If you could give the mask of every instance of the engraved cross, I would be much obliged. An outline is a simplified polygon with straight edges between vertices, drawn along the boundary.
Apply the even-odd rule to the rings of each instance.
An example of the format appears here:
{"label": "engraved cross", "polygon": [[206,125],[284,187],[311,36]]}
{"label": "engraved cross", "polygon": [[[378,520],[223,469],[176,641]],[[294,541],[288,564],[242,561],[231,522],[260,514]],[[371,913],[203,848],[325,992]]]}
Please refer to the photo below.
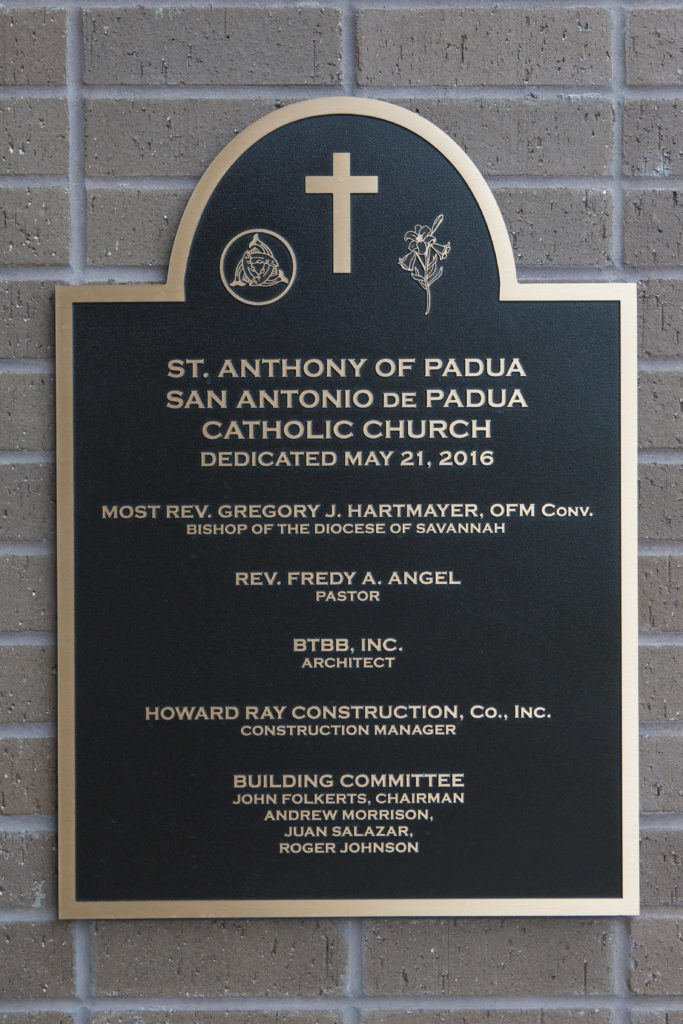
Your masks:
{"label": "engraved cross", "polygon": [[335,273],[351,273],[351,195],[357,193],[378,193],[378,177],[369,175],[365,176],[351,176],[350,167],[350,153],[333,153],[333,168],[331,176],[305,176],[305,191],[309,194],[332,194],[333,230],[333,271]]}

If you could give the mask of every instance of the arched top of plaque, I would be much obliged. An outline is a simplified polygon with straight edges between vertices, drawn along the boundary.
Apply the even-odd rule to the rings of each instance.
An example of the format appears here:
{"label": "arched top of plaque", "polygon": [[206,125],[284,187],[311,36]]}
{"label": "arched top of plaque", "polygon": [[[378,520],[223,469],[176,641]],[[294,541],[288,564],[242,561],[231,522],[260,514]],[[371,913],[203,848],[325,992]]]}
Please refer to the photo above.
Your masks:
{"label": "arched top of plaque", "polygon": [[[224,188],[235,196],[230,173],[244,156],[269,137],[276,144],[268,148],[272,156],[276,150],[295,152],[294,143],[310,133],[316,121],[321,130],[312,146],[320,151],[321,165],[301,177],[299,200],[315,192],[306,188],[306,177],[324,179],[312,187],[323,197],[327,188],[327,202],[331,207],[332,193],[324,183],[325,175],[342,180],[340,160],[335,167],[334,152],[344,149],[340,134],[345,135],[350,149],[353,144],[347,136],[355,134],[362,147],[361,153],[349,152],[346,163],[351,181],[349,196],[373,193],[355,192],[354,179],[377,178],[376,192],[381,203],[380,179],[386,178],[388,168],[381,163],[372,164],[373,131],[384,136],[378,140],[380,147],[389,145],[395,157],[395,179],[387,184],[387,197],[394,208],[397,192],[405,193],[401,177],[406,176],[415,181],[429,148],[433,148],[440,173],[429,175],[429,169],[425,168],[424,180],[415,182],[426,204],[414,212],[414,223],[395,224],[399,247],[408,251],[411,240],[422,250],[421,238],[404,240],[404,234],[415,230],[416,226],[431,227],[437,217],[443,217],[441,233],[444,238],[454,235],[456,226],[437,208],[445,202],[444,191],[462,181],[475,201],[482,222],[477,226],[488,234],[497,266],[501,299],[511,297],[517,282],[513,254],[505,222],[491,190],[475,164],[444,131],[414,112],[379,100],[350,97],[332,97],[296,103],[268,114],[245,129],[219,153],[206,170],[188,202],[179,226],[169,265],[168,283],[178,297],[183,296],[187,270],[202,227],[202,218]],[[326,205],[311,198],[304,201],[311,207],[311,220],[321,220]],[[295,126],[300,129],[278,143],[274,136],[282,129]],[[404,152],[409,139],[415,146],[416,166]],[[430,185],[436,194],[431,204],[426,199]],[[324,137],[327,133],[334,142],[326,151]],[[356,119],[357,131],[348,128],[349,118]],[[327,241],[321,237],[319,247],[323,250]],[[358,213],[361,218],[368,208],[366,204]],[[463,252],[465,260],[471,259],[472,253]],[[469,209],[467,213],[472,220],[474,211]],[[293,187],[290,200],[297,194]],[[451,242],[455,252],[458,242]]]}
{"label": "arched top of plaque", "polygon": [[395,323],[419,313],[424,329],[437,332],[469,312],[469,320],[480,322],[493,302],[499,301],[621,301],[635,318],[635,289],[626,283],[518,283],[508,230],[492,192],[475,164],[445,132],[414,112],[382,101],[351,97],[330,97],[296,103],[268,114],[245,129],[218,154],[200,179],[181,218],[170,258],[166,285],[92,285],[58,288],[62,301],[194,301],[203,314],[215,306],[227,319],[240,318],[257,307],[301,317],[313,304],[327,305],[328,322],[373,309],[377,323],[388,316]]}

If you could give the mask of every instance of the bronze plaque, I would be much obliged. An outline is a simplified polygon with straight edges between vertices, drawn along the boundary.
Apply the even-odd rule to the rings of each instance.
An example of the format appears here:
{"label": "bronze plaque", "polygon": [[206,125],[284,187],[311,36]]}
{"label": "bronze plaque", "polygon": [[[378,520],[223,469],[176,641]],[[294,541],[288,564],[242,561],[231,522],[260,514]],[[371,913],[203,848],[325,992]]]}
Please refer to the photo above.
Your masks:
{"label": "bronze plaque", "polygon": [[506,228],[491,192],[473,164],[446,134],[411,112],[373,100],[336,98],[299,103],[263,118],[232,141],[205,172],[181,220],[165,285],[102,285],[58,288],[60,764],[60,913],[66,917],[571,914],[633,913],[637,909],[635,399],[635,285],[518,283]]}

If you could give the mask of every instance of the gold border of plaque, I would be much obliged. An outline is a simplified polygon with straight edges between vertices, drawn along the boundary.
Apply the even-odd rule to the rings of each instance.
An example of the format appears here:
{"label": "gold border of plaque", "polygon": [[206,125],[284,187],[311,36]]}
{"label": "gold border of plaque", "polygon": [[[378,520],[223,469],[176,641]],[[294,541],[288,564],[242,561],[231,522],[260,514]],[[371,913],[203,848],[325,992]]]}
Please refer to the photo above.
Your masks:
{"label": "gold border of plaque", "polygon": [[[491,190],[469,157],[440,129],[413,112],[378,100],[344,97],[302,101],[269,114],[247,128],[221,151],[201,178],[184,211],[174,243],[165,284],[58,286],[56,290],[57,347],[58,594],[59,750],[59,913],[62,918],[250,917],[387,916],[533,916],[638,914],[638,907],[637,536],[637,454],[636,327],[637,291],[634,283],[518,283],[508,232]],[[184,273],[195,230],[208,200],[226,172],[249,147],[278,128],[303,119],[334,114],[365,116],[397,124],[426,140],[452,164],[473,193],[487,225],[495,251],[500,280],[500,301],[619,301],[621,314],[621,363],[622,511],[621,532],[623,692],[622,699],[623,896],[619,898],[525,899],[345,899],[82,901],[76,899],[75,868],[74,537],[72,375],[72,304],[95,302],[184,302]]]}

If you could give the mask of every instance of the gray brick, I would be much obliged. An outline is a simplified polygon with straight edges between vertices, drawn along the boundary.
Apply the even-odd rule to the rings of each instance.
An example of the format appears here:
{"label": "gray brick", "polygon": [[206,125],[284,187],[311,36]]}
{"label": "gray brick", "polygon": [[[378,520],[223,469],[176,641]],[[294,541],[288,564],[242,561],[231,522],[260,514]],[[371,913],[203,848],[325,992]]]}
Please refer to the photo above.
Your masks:
{"label": "gray brick", "polygon": [[71,1015],[63,1013],[53,1012],[18,1013],[4,1013],[0,1014],[0,1024],[73,1024],[74,1019]]}
{"label": "gray brick", "polygon": [[94,987],[98,995],[167,996],[222,996],[226,995],[301,996],[341,993],[346,951],[340,926],[335,922],[321,920],[287,921],[187,920],[183,921],[103,922],[95,924],[92,935]]}
{"label": "gray brick", "polygon": [[47,464],[12,464],[0,466],[0,540],[40,540],[54,537],[55,493],[55,477],[54,466]]}
{"label": "gray brick", "polygon": [[358,13],[358,84],[365,86],[388,86],[567,85],[581,87],[606,84],[611,76],[610,39],[611,30],[609,12],[600,9],[545,6],[507,10],[499,7],[488,9],[423,9],[416,4],[415,10],[365,10]]}
{"label": "gray brick", "polygon": [[681,220],[683,216],[683,197],[676,191],[658,190],[654,191],[630,191],[626,193],[624,204],[624,258],[626,263],[633,266],[680,266],[683,254],[683,235],[681,231]]}
{"label": "gray brick", "polygon": [[3,190],[3,216],[0,220],[0,262],[7,265],[28,266],[51,266],[69,263],[70,232],[69,194],[67,189],[58,187],[36,188],[9,188]]}
{"label": "gray brick", "polygon": [[[37,923],[21,922],[0,924],[0,949],[2,953],[3,971],[0,975],[0,996],[6,999],[48,999],[66,998],[74,995],[74,953],[69,922],[46,921]],[[45,1024],[41,1013],[36,1024]]]}
{"label": "gray brick", "polygon": [[0,833],[0,908],[24,909],[39,909],[56,906],[56,836],[50,832]]}
{"label": "gray brick", "polygon": [[683,898],[680,888],[681,866],[683,862],[683,833],[670,831],[652,831],[641,834],[640,850],[641,906],[650,907],[660,906],[667,907],[680,906]]}
{"label": "gray brick", "polygon": [[509,1010],[407,1010],[368,1011],[361,1014],[361,1024],[610,1024],[612,1017],[610,1011],[598,1010],[525,1010],[521,1011]]}
{"label": "gray brick", "polygon": [[641,737],[640,750],[641,794],[641,811],[645,813],[663,812],[672,813],[683,811],[683,793],[680,769],[683,752],[683,743],[680,736],[663,734],[656,734],[652,736]]}
{"label": "gray brick", "polygon": [[25,645],[25,646],[0,646],[0,723],[49,722],[55,719],[56,693],[56,648],[52,646]]}
{"label": "gray brick", "polygon": [[10,99],[0,103],[0,174],[68,174],[68,111],[65,99],[28,98],[24,99]]}
{"label": "gray brick", "polygon": [[683,715],[683,692],[680,684],[683,677],[683,647],[664,645],[651,646],[642,645],[639,650],[640,680],[640,717],[642,721],[679,721]]}
{"label": "gray brick", "polygon": [[632,1024],[683,1024],[683,1012],[679,1011],[664,1011],[644,1010],[631,1013],[631,1020]]}
{"label": "gray brick", "polygon": [[629,175],[667,176],[680,174],[683,170],[683,105],[677,100],[662,99],[650,100],[643,99],[624,102],[623,113],[623,136],[624,174]]}
{"label": "gray brick", "polygon": [[281,1009],[272,1011],[260,1011],[250,1012],[246,1010],[212,1011],[187,1011],[173,1010],[162,1012],[100,1012],[92,1015],[92,1024],[146,1024],[342,1024],[343,1017],[340,1012],[319,1010],[310,1012]]}
{"label": "gray brick", "polygon": [[85,51],[84,79],[87,84],[124,85],[335,85],[339,83],[341,34],[339,10],[332,8],[292,7],[282,8],[232,7],[220,9],[187,6],[178,8],[113,8],[87,11],[84,15]]}
{"label": "gray brick", "polygon": [[88,194],[88,261],[90,265],[120,266],[167,266],[172,245],[178,224],[191,193],[184,190],[147,190],[123,189],[113,190],[93,189]]}
{"label": "gray brick", "polygon": [[683,961],[681,946],[683,935],[681,920],[661,918],[654,919],[642,917],[632,919],[630,923],[632,968],[630,978],[630,988],[634,994],[671,996],[683,994]]}
{"label": "gray brick", "polygon": [[516,262],[524,266],[605,266],[611,264],[612,226],[612,196],[604,191],[564,188],[544,189],[495,189],[494,193],[502,212],[510,237]]}
{"label": "gray brick", "polygon": [[683,631],[683,603],[681,591],[683,586],[683,559],[672,556],[640,557],[639,589],[640,597],[640,626],[641,630],[672,631]]}
{"label": "gray brick", "polygon": [[0,332],[0,358],[45,358],[54,355],[54,281],[7,281],[0,283],[0,321],[2,325]]}
{"label": "gray brick", "polygon": [[639,317],[640,335],[639,354],[644,357],[674,357],[683,355],[683,281],[675,280],[649,279],[639,285]]}
{"label": "gray brick", "polygon": [[629,86],[679,85],[683,80],[683,10],[672,8],[668,9],[634,10],[627,15],[626,64],[626,81]]}
{"label": "gray brick", "polygon": [[56,807],[56,755],[55,742],[50,739],[9,739],[0,740],[0,815],[11,815],[52,814]]}
{"label": "gray brick", "polygon": [[415,995],[519,995],[527,993],[581,995],[611,992],[612,927],[609,921],[533,919],[507,919],[394,920],[369,922],[365,934],[365,990],[367,994],[400,996]]}
{"label": "gray brick", "polygon": [[683,373],[678,372],[642,371],[639,376],[639,443],[642,448],[679,448],[683,443],[683,411],[681,407],[681,398],[683,383]]}
{"label": "gray brick", "polygon": [[54,409],[55,397],[54,378],[46,374],[0,374],[0,450],[55,450],[55,416]]}
{"label": "gray brick", "polygon": [[639,534],[642,538],[653,539],[680,539],[683,535],[683,465],[649,464],[639,465]]}
{"label": "gray brick", "polygon": [[66,83],[66,47],[65,14],[63,10],[34,9],[0,10],[0,86],[58,86]]}
{"label": "gray brick", "polygon": [[387,97],[392,101],[417,112],[446,131],[469,155],[482,173],[490,175],[603,175],[611,170],[614,135],[614,116],[611,102],[603,99],[570,97],[535,99],[430,99],[408,100]]}
{"label": "gray brick", "polygon": [[240,131],[276,107],[278,101],[261,99],[193,99],[179,101],[147,99],[124,100],[108,99],[86,100],[85,115],[85,151],[86,173],[95,176],[199,176],[222,148]]}
{"label": "gray brick", "polygon": [[0,631],[33,631],[42,632],[54,630],[56,624],[55,603],[55,561],[53,555],[1,555],[0,560]]}

